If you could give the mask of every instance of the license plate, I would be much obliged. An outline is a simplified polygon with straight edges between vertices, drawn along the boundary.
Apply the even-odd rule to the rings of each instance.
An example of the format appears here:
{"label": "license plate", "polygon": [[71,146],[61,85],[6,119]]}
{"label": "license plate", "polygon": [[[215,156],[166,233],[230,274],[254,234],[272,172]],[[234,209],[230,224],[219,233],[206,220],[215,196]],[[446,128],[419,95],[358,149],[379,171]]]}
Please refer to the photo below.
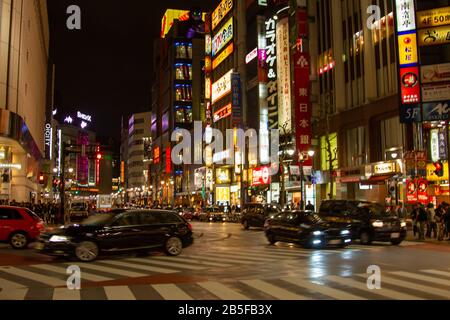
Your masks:
{"label": "license plate", "polygon": [[340,244],[343,242],[340,240],[330,240],[329,243],[331,245],[335,245]]}
{"label": "license plate", "polygon": [[400,238],[400,233],[392,233],[391,236],[391,238]]}
{"label": "license plate", "polygon": [[35,246],[36,249],[39,250],[43,250],[44,248],[44,244],[42,243],[37,243]]}

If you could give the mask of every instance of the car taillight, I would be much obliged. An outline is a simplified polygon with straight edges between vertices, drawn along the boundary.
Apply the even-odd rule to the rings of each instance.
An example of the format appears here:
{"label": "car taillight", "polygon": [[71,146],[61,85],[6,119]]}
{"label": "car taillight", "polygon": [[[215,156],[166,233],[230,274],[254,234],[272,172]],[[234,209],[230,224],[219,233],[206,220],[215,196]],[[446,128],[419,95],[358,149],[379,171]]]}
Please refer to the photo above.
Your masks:
{"label": "car taillight", "polygon": [[190,231],[194,230],[193,229],[191,224],[189,223],[187,224]]}
{"label": "car taillight", "polygon": [[37,224],[36,222],[36,227],[39,231],[43,231],[45,228],[45,227],[43,222],[38,222]]}

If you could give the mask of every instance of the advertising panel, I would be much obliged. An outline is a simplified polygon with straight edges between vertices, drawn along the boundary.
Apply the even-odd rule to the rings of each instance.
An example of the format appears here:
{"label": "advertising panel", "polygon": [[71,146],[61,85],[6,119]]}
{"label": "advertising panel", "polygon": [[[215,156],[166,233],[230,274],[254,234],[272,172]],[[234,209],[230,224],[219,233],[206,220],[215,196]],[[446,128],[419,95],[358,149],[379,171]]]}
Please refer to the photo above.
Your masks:
{"label": "advertising panel", "polygon": [[216,187],[216,202],[229,202],[230,200],[230,188],[228,187]]}
{"label": "advertising panel", "polygon": [[417,38],[416,33],[412,33],[408,34],[399,35],[398,38],[399,52],[399,56],[400,66],[407,66],[419,63],[418,62],[418,57]]}
{"label": "advertising panel", "polygon": [[224,118],[226,118],[232,114],[232,108],[231,103],[226,106],[220,109],[214,113],[213,117],[213,121],[216,122]]}
{"label": "advertising panel", "polygon": [[401,68],[400,71],[401,86],[402,100],[402,104],[415,104],[420,102],[420,92],[419,71],[419,67],[411,67],[409,68]]}
{"label": "advertising panel", "polygon": [[232,76],[232,118],[233,116],[232,122],[234,126],[238,126],[241,124],[242,120],[242,94],[241,81],[240,74],[236,72],[233,72],[231,78]]}
{"label": "advertising panel", "polygon": [[231,17],[223,26],[213,38],[212,43],[212,55],[213,57],[232,40],[233,36],[233,17]]}
{"label": "advertising panel", "polygon": [[415,14],[415,5],[414,0],[396,0],[396,11],[397,27],[397,31],[402,32],[414,30],[416,29]]}
{"label": "advertising panel", "polygon": [[421,69],[421,80],[422,84],[432,83],[437,82],[441,82],[450,81],[450,63],[444,63],[446,64],[441,64],[422,66]]}
{"label": "advertising panel", "polygon": [[418,202],[423,204],[427,205],[429,201],[428,192],[428,181],[424,178],[419,178],[417,182],[417,190]]}
{"label": "advertising panel", "polygon": [[448,44],[450,43],[450,24],[449,26],[435,27],[424,29],[418,30],[419,46],[430,46]]}
{"label": "advertising panel", "polygon": [[233,72],[233,68],[217,81],[213,83],[212,88],[211,95],[211,99],[213,104],[231,92],[231,76]]}
{"label": "advertising panel", "polygon": [[423,28],[440,26],[450,24],[450,7],[445,7],[441,8],[434,8],[429,10],[417,12],[417,20],[418,28]]}
{"label": "advertising panel", "polygon": [[274,129],[278,127],[278,101],[277,64],[277,57],[276,34],[276,25],[277,21],[274,16],[265,21],[265,37],[266,43],[265,50],[262,50],[260,60],[265,62],[265,65],[267,69],[267,75],[268,81],[266,85],[267,91],[268,116],[269,124],[269,129]]}
{"label": "advertising panel", "polygon": [[218,6],[212,13],[211,19],[212,21],[212,29],[214,30],[223,19],[231,10],[233,7],[233,0],[222,0],[220,4]]}
{"label": "advertising panel", "polygon": [[270,167],[266,166],[262,167],[253,169],[252,174],[252,181],[251,185],[254,186],[267,185],[271,183],[270,171]]}
{"label": "advertising panel", "polygon": [[413,204],[417,203],[418,199],[417,194],[417,190],[416,179],[412,179],[414,180],[407,180],[406,184],[407,188],[407,203],[409,204]]}
{"label": "advertising panel", "polygon": [[433,102],[446,100],[450,100],[450,84],[442,84],[440,85],[428,84],[422,86],[422,98],[423,102]]}
{"label": "advertising panel", "polygon": [[444,102],[424,103],[423,106],[423,120],[426,121],[444,121],[449,119],[449,111],[450,111],[449,107],[450,101],[446,101]]}
{"label": "advertising panel", "polygon": [[229,55],[233,53],[234,49],[234,45],[235,44],[231,43],[225,48],[225,50],[220,53],[213,61],[212,64],[212,68],[213,70],[217,68]]}
{"label": "advertising panel", "polygon": [[278,76],[277,74],[278,82],[278,112],[279,126],[285,128],[287,133],[292,131],[291,101],[291,86],[290,63],[289,33],[288,17],[278,22],[276,29],[277,47],[277,68]]}

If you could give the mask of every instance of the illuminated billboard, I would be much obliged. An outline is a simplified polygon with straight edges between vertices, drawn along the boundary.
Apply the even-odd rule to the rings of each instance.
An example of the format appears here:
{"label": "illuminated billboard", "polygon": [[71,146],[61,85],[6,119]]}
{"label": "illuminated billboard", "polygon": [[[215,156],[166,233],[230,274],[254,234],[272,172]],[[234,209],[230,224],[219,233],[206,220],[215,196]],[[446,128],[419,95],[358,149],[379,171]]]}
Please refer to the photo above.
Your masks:
{"label": "illuminated billboard", "polygon": [[231,17],[219,30],[215,35],[213,38],[212,43],[212,55],[213,57],[232,40],[233,36],[233,17]]}

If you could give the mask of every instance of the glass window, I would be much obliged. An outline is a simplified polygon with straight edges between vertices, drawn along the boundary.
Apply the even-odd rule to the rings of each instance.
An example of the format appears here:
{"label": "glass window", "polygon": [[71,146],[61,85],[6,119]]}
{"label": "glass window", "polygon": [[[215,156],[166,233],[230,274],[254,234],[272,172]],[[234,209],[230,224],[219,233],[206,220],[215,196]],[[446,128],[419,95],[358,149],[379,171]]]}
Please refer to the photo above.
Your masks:
{"label": "glass window", "polygon": [[0,220],[22,220],[23,218],[20,214],[20,213],[15,210],[11,209],[0,209]]}
{"label": "glass window", "polygon": [[[400,147],[404,145],[404,126],[400,122],[399,117],[394,117],[386,120],[381,121],[381,154],[384,155],[387,149],[395,148]],[[378,160],[384,160],[383,158]]]}
{"label": "glass window", "polygon": [[157,223],[160,223],[156,215],[152,212],[144,212],[142,213],[141,214],[141,224],[145,225],[149,225]]}
{"label": "glass window", "polygon": [[183,123],[185,122],[184,115],[184,110],[183,108],[179,108],[176,110],[175,117],[175,122],[179,123]]}
{"label": "glass window", "polygon": [[126,213],[121,215],[113,222],[112,226],[127,226],[138,225],[138,215],[135,213]]}
{"label": "glass window", "polygon": [[357,127],[347,131],[347,166],[357,166],[362,165],[366,163],[367,143],[366,131],[364,127]]}

